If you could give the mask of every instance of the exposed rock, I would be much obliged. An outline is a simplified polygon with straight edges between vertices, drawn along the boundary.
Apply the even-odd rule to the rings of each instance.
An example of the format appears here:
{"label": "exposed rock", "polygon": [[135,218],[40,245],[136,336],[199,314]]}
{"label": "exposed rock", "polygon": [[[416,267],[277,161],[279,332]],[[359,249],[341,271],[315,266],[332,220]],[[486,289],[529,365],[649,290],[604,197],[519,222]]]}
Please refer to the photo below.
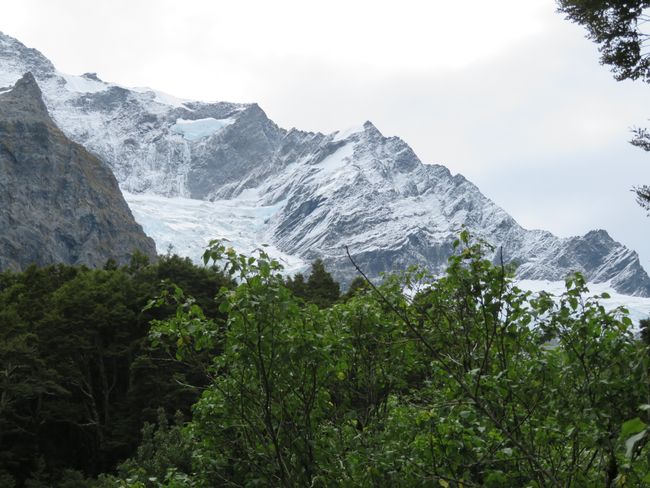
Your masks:
{"label": "exposed rock", "polygon": [[135,249],[155,258],[155,245],[134,220],[115,179],[109,168],[79,145],[69,140],[57,127],[49,116],[38,86],[32,74],[28,73],[16,83],[12,90],[0,93],[0,269],[20,270],[32,263],[40,265],[55,263],[84,264],[93,267],[102,266],[110,257],[120,263],[127,263]]}

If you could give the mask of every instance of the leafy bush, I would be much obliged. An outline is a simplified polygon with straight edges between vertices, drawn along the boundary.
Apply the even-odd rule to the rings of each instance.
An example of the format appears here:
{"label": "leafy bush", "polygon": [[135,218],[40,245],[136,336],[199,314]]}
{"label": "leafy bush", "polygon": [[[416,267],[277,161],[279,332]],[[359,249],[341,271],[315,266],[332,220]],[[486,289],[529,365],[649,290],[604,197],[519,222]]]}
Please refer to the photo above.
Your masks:
{"label": "leafy bush", "polygon": [[[222,289],[217,299],[227,319],[223,326],[206,319],[193,301],[182,302],[173,320],[158,321],[152,333],[157,340],[173,340],[180,360],[206,350],[223,351],[205,360],[211,383],[194,407],[192,419],[182,431],[191,450],[192,469],[182,471],[187,483],[199,486],[528,486],[620,486],[646,483],[642,469],[647,468],[646,423],[636,418],[649,393],[647,354],[644,344],[634,339],[625,309],[608,312],[598,302],[606,297],[590,297],[581,275],[568,277],[566,293],[557,298],[518,290],[511,279],[511,270],[484,259],[486,246],[462,232],[445,276],[439,279],[416,269],[347,297],[347,301],[328,308],[304,305],[284,285],[280,265],[263,252],[256,257],[243,256],[214,242],[205,255],[206,262],[220,263],[239,284],[235,289]],[[420,291],[410,298],[404,289]]]}

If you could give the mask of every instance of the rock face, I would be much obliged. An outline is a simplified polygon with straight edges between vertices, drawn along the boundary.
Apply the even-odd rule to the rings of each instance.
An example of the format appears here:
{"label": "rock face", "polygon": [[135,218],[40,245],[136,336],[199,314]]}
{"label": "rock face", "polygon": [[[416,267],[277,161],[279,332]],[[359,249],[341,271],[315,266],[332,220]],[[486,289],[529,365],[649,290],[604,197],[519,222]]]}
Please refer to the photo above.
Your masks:
{"label": "rock face", "polygon": [[[128,89],[101,81],[96,75],[70,76],[57,71],[49,60],[36,51],[0,33],[0,85],[12,83],[28,70],[32,70],[44,94],[44,101],[59,126],[71,138],[101,157],[112,169],[122,189],[140,196],[130,202],[137,216],[142,195],[157,195],[146,204],[148,227],[160,242],[191,241],[199,224],[180,226],[177,218],[173,225],[165,226],[168,215],[155,209],[160,196],[214,201],[214,208],[236,209],[239,201],[246,207],[251,229],[239,233],[260,238],[281,252],[307,261],[321,256],[341,280],[348,281],[354,274],[343,249],[347,245],[355,259],[372,276],[420,263],[437,272],[443,271],[453,241],[462,227],[500,248],[506,261],[517,261],[519,278],[561,280],[571,271],[582,271],[591,282],[608,282],[619,292],[650,297],[650,281],[635,252],[612,240],[604,230],[592,231],[581,237],[559,238],[545,231],[524,229],[461,175],[452,175],[445,166],[423,164],[405,142],[396,137],[385,137],[369,122],[350,130],[326,135],[278,128],[256,104],[206,103],[181,100],[147,89]],[[229,219],[239,218],[234,210],[232,214],[213,219],[230,228]],[[216,224],[214,238],[221,237]],[[263,218],[254,217],[256,207]]]}
{"label": "rock face", "polygon": [[16,83],[13,89],[0,93],[0,269],[21,270],[31,263],[42,265],[54,263],[83,264],[93,267],[102,266],[110,257],[120,263],[126,263],[133,251],[138,250],[151,257],[155,257],[155,245],[134,220],[111,171],[81,146],[69,140],[53,122],[42,99],[40,90],[33,76],[29,72]]}

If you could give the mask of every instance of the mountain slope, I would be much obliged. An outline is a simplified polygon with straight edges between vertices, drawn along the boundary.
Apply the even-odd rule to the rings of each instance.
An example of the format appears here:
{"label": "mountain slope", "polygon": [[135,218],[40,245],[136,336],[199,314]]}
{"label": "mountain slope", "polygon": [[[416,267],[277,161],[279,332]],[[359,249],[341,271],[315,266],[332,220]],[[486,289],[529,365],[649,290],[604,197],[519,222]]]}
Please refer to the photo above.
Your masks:
{"label": "mountain slope", "polygon": [[28,73],[16,83],[12,90],[0,92],[0,210],[0,269],[21,270],[31,263],[41,264],[62,263],[101,266],[111,257],[119,263],[126,263],[135,249],[155,258],[155,245],[135,222],[110,170],[81,146],[70,141],[53,123],[41,98],[41,93],[33,76]]}
{"label": "mountain slope", "polygon": [[[131,209],[163,248],[167,242],[186,249],[189,241],[195,258],[208,228],[217,237],[233,237],[246,248],[265,241],[293,260],[307,261],[319,256],[324,258],[339,278],[347,281],[354,274],[343,249],[347,245],[355,258],[372,276],[418,263],[440,272],[444,267],[454,239],[462,227],[501,248],[504,259],[519,263],[519,278],[558,280],[573,270],[581,271],[593,282],[608,282],[621,293],[650,296],[650,281],[635,253],[614,241],[602,230],[571,238],[558,238],[546,231],[526,231],[461,175],[452,175],[445,166],[423,164],[404,141],[395,137],[386,138],[370,123],[348,131],[326,135],[278,128],[256,104],[208,103],[179,100],[149,89],[128,89],[104,82],[91,73],[78,77],[59,73],[45,57],[7,36],[0,35],[0,85],[10,83],[32,68],[55,120],[70,137],[100,156],[113,169],[122,189],[138,197],[127,196]],[[169,213],[170,206],[161,204],[160,196],[213,201],[212,207],[186,205],[183,211],[215,212],[214,218],[181,228]],[[241,216],[238,209],[261,209]],[[251,224],[241,228],[239,220]]]}

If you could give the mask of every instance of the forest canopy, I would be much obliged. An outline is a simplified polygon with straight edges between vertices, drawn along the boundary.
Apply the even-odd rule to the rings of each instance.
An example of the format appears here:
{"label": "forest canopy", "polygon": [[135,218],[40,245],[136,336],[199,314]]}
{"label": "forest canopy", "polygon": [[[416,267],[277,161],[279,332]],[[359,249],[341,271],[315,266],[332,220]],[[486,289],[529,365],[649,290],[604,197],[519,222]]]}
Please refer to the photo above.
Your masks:
{"label": "forest canopy", "polygon": [[415,269],[374,284],[366,281],[327,306],[295,297],[278,263],[262,252],[251,258],[215,243],[206,253],[207,269],[170,256],[159,264],[104,270],[55,267],[0,276],[3,389],[0,471],[3,486],[171,487],[248,486],[513,486],[644,486],[650,483],[648,344],[634,336],[625,309],[607,312],[600,302],[607,296],[591,297],[580,274],[569,276],[563,296],[534,295],[515,286],[510,269],[485,260],[486,245],[462,233],[443,278]]}

